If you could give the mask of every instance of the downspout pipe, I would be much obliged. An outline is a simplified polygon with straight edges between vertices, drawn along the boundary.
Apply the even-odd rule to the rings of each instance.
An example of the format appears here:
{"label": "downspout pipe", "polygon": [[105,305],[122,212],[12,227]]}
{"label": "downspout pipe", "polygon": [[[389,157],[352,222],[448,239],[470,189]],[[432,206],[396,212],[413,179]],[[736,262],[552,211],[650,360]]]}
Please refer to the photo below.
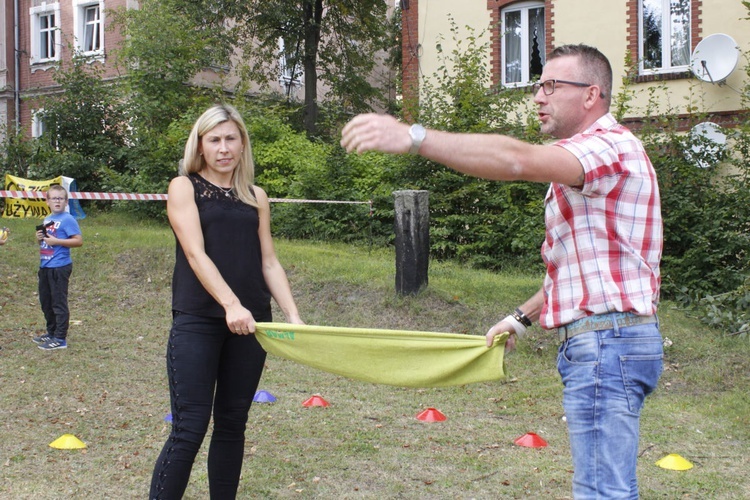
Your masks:
{"label": "downspout pipe", "polygon": [[21,51],[20,47],[19,6],[19,0],[14,0],[14,53],[15,57],[14,66],[14,97],[15,119],[15,126],[16,134],[19,134],[21,129],[20,108],[20,63]]}

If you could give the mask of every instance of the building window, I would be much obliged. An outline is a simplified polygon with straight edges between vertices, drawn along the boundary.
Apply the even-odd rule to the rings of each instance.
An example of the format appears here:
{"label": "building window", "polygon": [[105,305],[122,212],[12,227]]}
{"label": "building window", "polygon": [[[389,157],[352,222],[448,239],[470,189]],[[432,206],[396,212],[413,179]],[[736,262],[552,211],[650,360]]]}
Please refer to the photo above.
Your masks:
{"label": "building window", "polygon": [[32,111],[31,130],[31,134],[32,138],[42,141],[47,141],[52,148],[58,149],[58,143],[56,134],[52,133],[55,130],[50,128],[48,123],[45,119],[45,111],[43,107]]}
{"label": "building window", "polygon": [[99,51],[101,47],[101,28],[99,12],[100,13],[99,6],[91,6],[84,9],[84,41],[83,48],[84,52],[88,52]]}
{"label": "building window", "polygon": [[45,131],[45,126],[43,117],[44,115],[44,109],[38,109],[32,112],[31,136],[36,139],[41,138]]}
{"label": "building window", "polygon": [[691,0],[639,0],[639,68],[641,74],[684,72],[689,68],[691,53]]}
{"label": "building window", "polygon": [[528,85],[538,79],[541,75],[545,60],[545,22],[544,4],[540,2],[520,2],[503,9],[501,13],[502,41],[501,45],[502,77],[503,86],[521,86]]}
{"label": "building window", "polygon": [[285,43],[284,39],[280,37],[278,40],[279,50],[279,66],[280,70],[279,83],[285,87],[288,93],[289,92],[302,85],[303,79],[303,72],[299,64],[299,54],[295,47],[289,46]]}
{"label": "building window", "polygon": [[40,42],[39,49],[40,59],[54,59],[56,52],[56,34],[57,28],[55,22],[55,16],[54,12],[49,14],[43,14],[39,16],[39,28]]}
{"label": "building window", "polygon": [[79,0],[74,0],[75,9],[74,14],[76,49],[79,53],[89,56],[103,55],[104,44],[103,1]]}
{"label": "building window", "polygon": [[31,44],[31,64],[45,63],[59,60],[60,34],[59,24],[60,18],[60,12],[59,3],[52,3],[30,8]]}

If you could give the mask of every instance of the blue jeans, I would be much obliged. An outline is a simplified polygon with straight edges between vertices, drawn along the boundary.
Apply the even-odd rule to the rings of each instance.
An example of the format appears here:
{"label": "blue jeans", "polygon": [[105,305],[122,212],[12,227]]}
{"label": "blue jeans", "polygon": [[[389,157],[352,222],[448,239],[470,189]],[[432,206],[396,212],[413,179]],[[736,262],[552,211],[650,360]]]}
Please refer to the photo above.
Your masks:
{"label": "blue jeans", "polygon": [[582,333],[567,340],[560,346],[558,354],[558,369],[564,386],[563,405],[567,421],[574,470],[573,483],[573,495],[576,500],[589,499],[637,499],[639,495],[636,474],[639,434],[640,413],[646,397],[656,388],[663,366],[663,345],[658,323]]}
{"label": "blue jeans", "polygon": [[187,486],[193,464],[213,415],[213,429],[208,454],[208,471],[210,498],[224,500],[234,499],[238,488],[244,453],[245,432],[249,409],[263,371],[266,355],[254,335],[237,335],[230,332],[223,318],[209,318],[178,313],[174,318],[167,349],[167,367],[171,399],[172,429],[154,468],[149,499],[181,499]]}

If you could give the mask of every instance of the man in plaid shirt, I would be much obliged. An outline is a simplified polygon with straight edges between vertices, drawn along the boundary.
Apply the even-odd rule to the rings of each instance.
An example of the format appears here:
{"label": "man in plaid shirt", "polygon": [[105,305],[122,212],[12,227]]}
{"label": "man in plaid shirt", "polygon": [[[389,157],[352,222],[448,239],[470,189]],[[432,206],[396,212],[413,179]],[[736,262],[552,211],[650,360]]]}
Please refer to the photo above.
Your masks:
{"label": "man in plaid shirt", "polygon": [[355,117],[343,128],[341,145],[351,152],[377,151],[417,154],[472,176],[501,181],[522,180],[551,183],[545,201],[546,236],[541,252],[548,271],[540,291],[487,331],[487,346],[501,332],[512,332],[505,349],[513,350],[516,341],[536,319],[543,328],[556,331],[559,339],[558,368],[564,385],[563,399],[574,467],[573,498],[639,498],[636,475],[640,414],[646,396],[656,388],[663,364],[662,340],[656,314],[660,283],[660,263],[663,241],[659,191],[654,169],[639,140],[609,113],[612,88],[612,68],[606,57],[597,49],[583,45],[560,46],[549,55],[539,82],[533,88],[542,131],[559,140],[549,145],[533,145],[506,136],[490,134],[457,134],[406,125],[387,115],[368,114]]}

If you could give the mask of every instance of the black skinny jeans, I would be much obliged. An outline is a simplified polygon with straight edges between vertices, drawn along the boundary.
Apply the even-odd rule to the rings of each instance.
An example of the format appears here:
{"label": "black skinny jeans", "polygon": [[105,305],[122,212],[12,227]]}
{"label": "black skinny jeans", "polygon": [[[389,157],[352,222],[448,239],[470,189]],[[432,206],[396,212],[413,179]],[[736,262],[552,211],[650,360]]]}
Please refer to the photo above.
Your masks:
{"label": "black skinny jeans", "polygon": [[194,460],[205,436],[212,414],[214,422],[208,456],[209,498],[219,500],[235,499],[238,487],[244,453],[245,431],[249,409],[261,377],[266,355],[254,335],[237,335],[230,332],[224,319],[202,317],[178,313],[174,318],[167,349],[167,362],[172,414],[172,429],[156,463],[151,482],[150,499],[181,499],[187,486]]}
{"label": "black skinny jeans", "polygon": [[46,330],[48,335],[59,339],[66,339],[68,331],[70,314],[69,313],[68,298],[69,280],[72,273],[72,263],[65,266],[48,268],[38,268],[38,290],[40,303],[46,322]]}

